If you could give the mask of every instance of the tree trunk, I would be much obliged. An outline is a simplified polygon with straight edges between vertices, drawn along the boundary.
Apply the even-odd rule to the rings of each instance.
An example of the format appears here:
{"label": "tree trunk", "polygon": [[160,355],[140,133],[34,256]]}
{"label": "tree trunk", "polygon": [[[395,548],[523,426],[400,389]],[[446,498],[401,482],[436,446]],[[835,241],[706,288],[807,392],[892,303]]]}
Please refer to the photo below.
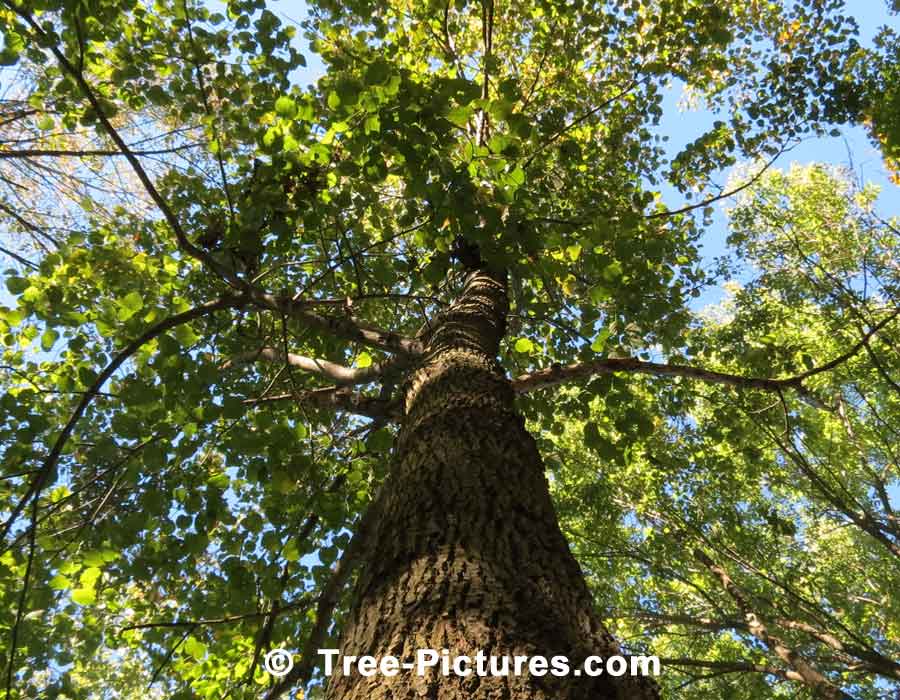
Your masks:
{"label": "tree trunk", "polygon": [[[559,528],[537,446],[514,407],[514,396],[496,361],[508,306],[505,277],[482,270],[470,274],[462,296],[438,319],[423,360],[406,385],[404,417],[395,458],[379,507],[380,515],[361,565],[353,604],[341,644],[342,655],[394,656],[403,661],[415,661],[417,649],[448,650],[450,655],[502,655],[515,656],[567,656],[574,670],[586,656],[618,654],[617,644],[597,619],[582,573]],[[646,679],[539,675],[477,676],[443,676],[434,668],[423,677],[406,670],[394,676],[343,674],[337,662],[326,692],[327,700],[373,700],[392,698],[543,700],[644,700],[657,697],[655,684]]]}

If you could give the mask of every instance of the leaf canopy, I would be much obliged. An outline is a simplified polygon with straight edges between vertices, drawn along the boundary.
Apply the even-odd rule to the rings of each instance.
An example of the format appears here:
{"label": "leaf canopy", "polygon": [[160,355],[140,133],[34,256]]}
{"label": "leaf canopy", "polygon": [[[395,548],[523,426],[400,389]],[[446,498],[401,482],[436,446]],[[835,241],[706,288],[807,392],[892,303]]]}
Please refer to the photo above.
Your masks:
{"label": "leaf canopy", "polygon": [[[694,550],[724,566],[770,628],[856,698],[874,700],[897,686],[898,552],[896,437],[899,425],[897,221],[877,215],[874,192],[843,172],[817,166],[777,171],[773,161],[803,138],[866,119],[889,163],[897,160],[896,59],[887,29],[872,47],[860,47],[850,10],[837,0],[783,2],[674,0],[491,2],[313,2],[299,27],[270,2],[231,0],[220,9],[198,2],[1,0],[4,97],[0,103],[0,215],[10,232],[0,322],[2,347],[0,624],[11,697],[257,697],[269,680],[258,664],[263,643],[299,649],[316,624],[316,601],[389,466],[395,400],[418,335],[459,292],[467,253],[509,272],[512,308],[500,362],[511,377],[589,364],[617,371],[581,374],[571,388],[522,394],[520,405],[543,448],[562,521],[607,615],[627,644],[675,661],[661,680],[670,698],[812,697],[779,658],[748,631],[741,609]],[[662,127],[673,83],[716,117],[700,137],[671,153]],[[727,198],[732,259],[711,271],[701,255],[701,236]],[[699,312],[695,298],[730,275],[742,280],[719,307]],[[704,383],[714,372],[743,379],[804,378],[791,384]],[[305,52],[324,66],[316,85],[300,85]]]}

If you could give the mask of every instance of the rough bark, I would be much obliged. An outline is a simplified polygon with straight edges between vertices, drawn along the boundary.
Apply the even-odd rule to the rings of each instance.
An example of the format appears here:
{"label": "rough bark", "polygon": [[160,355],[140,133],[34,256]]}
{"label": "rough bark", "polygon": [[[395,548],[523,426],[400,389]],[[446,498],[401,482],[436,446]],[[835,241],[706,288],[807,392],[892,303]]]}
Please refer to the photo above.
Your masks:
{"label": "rough bark", "polygon": [[[481,271],[472,273],[459,300],[441,316],[425,348],[424,357],[406,385],[404,414],[395,459],[380,506],[381,515],[362,565],[341,647],[343,655],[395,656],[412,662],[417,649],[428,648],[473,656],[479,649],[490,655],[567,656],[573,669],[587,656],[619,653],[617,644],[599,621],[582,574],[559,528],[539,452],[514,407],[514,392],[495,361],[508,307],[504,276]],[[654,683],[644,679],[511,675],[499,678],[442,676],[434,671],[423,678],[408,670],[393,677],[344,675],[337,668],[327,687],[327,700],[429,699],[580,700],[646,700],[657,697]]]}

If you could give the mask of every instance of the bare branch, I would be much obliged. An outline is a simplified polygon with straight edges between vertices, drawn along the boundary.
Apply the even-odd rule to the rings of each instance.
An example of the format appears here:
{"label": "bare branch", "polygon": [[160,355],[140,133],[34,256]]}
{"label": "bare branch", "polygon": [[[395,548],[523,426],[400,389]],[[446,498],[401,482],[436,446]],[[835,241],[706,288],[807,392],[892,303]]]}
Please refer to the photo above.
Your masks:
{"label": "bare branch", "polygon": [[240,354],[224,365],[226,369],[236,364],[244,364],[253,362],[260,359],[272,362],[284,363],[304,371],[321,375],[341,386],[349,386],[370,383],[381,378],[392,369],[396,369],[407,364],[407,358],[403,356],[397,356],[384,363],[374,363],[366,367],[352,368],[325,360],[305,356],[292,353],[285,353],[271,347],[263,347],[256,351]]}

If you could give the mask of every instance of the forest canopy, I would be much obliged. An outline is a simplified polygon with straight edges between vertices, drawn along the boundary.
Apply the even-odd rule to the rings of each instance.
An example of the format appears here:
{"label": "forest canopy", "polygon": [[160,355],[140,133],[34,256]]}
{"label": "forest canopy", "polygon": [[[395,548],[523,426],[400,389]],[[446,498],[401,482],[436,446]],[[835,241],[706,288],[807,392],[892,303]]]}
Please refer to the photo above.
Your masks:
{"label": "forest canopy", "polygon": [[[434,641],[433,619],[449,619],[448,645],[474,643],[463,608],[516,650],[559,637],[565,649],[658,655],[664,668],[653,685],[539,688],[510,682],[506,698],[889,699],[900,694],[900,234],[895,185],[900,177],[900,39],[889,25],[864,40],[855,15],[863,4],[829,0],[426,0],[314,0],[303,6],[262,0],[0,0],[0,520],[0,697],[27,699],[393,697],[322,676],[318,647],[394,648],[388,630]],[[797,145],[863,129],[890,179],[874,185],[850,162],[791,162]],[[699,137],[670,134],[675,93],[705,116]],[[493,592],[511,623],[458,603],[480,585]],[[428,698],[497,698],[489,684],[469,689],[435,680]],[[408,587],[405,613],[365,622],[401,581]],[[290,649],[295,668],[282,680],[265,671],[265,654]],[[314,85],[301,84],[307,60],[322,64]],[[565,635],[527,629],[528,615]]]}

